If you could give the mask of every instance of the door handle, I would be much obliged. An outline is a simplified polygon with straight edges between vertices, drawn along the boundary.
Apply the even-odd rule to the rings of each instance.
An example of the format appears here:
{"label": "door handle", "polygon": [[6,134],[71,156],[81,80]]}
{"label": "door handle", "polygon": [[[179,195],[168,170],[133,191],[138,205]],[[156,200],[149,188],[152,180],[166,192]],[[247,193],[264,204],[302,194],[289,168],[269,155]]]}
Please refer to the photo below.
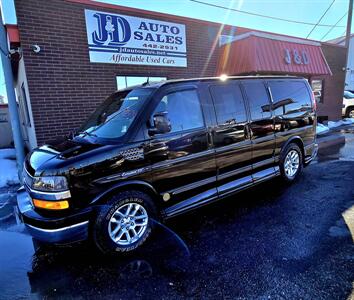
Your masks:
{"label": "door handle", "polygon": [[253,132],[250,126],[251,125],[245,125],[245,136],[246,140],[247,138],[251,139],[253,136]]}
{"label": "door handle", "polygon": [[209,129],[207,133],[207,142],[209,147],[211,147],[213,144],[213,140],[212,136],[213,132],[213,129]]}

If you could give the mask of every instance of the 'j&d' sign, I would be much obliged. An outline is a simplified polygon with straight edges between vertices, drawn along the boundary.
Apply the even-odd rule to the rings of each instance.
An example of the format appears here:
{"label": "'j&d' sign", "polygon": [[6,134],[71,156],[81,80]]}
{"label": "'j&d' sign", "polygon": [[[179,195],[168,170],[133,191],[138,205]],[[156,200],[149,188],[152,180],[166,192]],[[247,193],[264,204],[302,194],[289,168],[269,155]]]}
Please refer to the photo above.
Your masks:
{"label": "'j&d' sign", "polygon": [[176,67],[186,67],[187,63],[185,25],[148,19],[101,12],[89,10],[85,10],[86,25],[90,60],[91,62],[124,64],[147,65],[152,65]]}

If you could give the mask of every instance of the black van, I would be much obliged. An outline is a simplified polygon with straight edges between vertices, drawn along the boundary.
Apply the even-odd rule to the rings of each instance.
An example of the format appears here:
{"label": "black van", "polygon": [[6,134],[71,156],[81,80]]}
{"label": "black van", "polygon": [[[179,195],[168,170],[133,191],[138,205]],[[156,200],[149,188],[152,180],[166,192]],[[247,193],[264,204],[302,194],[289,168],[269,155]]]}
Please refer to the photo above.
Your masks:
{"label": "black van", "polygon": [[107,99],[72,137],[51,143],[36,149],[27,156],[24,169],[24,186],[18,192],[19,215],[35,239],[51,243],[67,243],[92,237],[100,250],[106,253],[132,251],[141,245],[150,235],[154,220],[163,220],[209,203],[279,175],[287,182],[293,182],[303,169],[317,154],[315,101],[310,87],[305,79],[297,77],[257,77],[231,77],[172,80],[152,84],[148,83],[116,92]]}

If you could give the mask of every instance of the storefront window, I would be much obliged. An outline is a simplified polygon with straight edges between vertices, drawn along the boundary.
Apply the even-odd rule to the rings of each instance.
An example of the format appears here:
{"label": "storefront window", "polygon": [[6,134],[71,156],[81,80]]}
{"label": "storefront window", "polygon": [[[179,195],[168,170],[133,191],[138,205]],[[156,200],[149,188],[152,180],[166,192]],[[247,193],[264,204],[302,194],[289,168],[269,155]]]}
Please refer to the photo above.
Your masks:
{"label": "storefront window", "polygon": [[118,76],[116,77],[117,83],[117,89],[120,90],[121,90],[128,87],[141,84],[147,82],[149,79],[149,82],[156,82],[168,79],[165,77],[160,77],[152,76],[148,77],[132,76]]}
{"label": "storefront window", "polygon": [[314,93],[315,99],[317,103],[323,103],[323,80],[321,79],[317,79],[315,80],[311,80],[311,86]]}

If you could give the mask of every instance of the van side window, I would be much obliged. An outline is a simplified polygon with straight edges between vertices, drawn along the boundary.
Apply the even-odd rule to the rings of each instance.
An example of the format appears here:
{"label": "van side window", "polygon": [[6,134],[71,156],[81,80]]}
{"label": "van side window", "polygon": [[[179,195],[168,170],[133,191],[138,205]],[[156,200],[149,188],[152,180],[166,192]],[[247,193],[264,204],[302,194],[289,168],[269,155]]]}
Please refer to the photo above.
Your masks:
{"label": "van side window", "polygon": [[271,117],[270,104],[268,94],[263,82],[254,80],[255,81],[251,81],[243,83],[248,100],[250,109],[251,117],[252,121],[265,119]]}
{"label": "van side window", "polygon": [[204,121],[199,98],[196,90],[186,90],[182,91],[178,91],[174,92],[168,94],[163,97],[155,110],[154,114],[161,112],[167,112],[167,115],[171,123],[171,132],[176,132],[203,127],[204,127]]}
{"label": "van side window", "polygon": [[247,118],[245,108],[241,91],[239,86],[235,84],[228,84],[226,85],[214,85],[210,87],[210,91],[212,96],[215,108],[217,121],[219,125],[224,124],[229,124],[242,123],[247,121]]}
{"label": "van side window", "polygon": [[294,81],[269,81],[269,84],[271,91],[273,99],[273,108],[275,112],[275,115],[283,115],[301,112],[311,110],[311,97],[307,88],[304,82]]}

